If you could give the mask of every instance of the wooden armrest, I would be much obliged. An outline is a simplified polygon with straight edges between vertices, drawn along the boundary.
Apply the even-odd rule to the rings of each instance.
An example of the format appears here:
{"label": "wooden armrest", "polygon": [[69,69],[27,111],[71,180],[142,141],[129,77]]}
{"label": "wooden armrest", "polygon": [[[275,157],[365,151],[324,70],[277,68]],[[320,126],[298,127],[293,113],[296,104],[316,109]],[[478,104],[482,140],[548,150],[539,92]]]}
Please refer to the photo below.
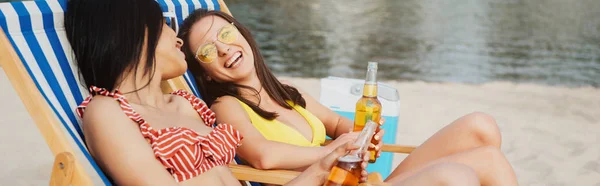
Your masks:
{"label": "wooden armrest", "polygon": [[[416,149],[416,146],[399,145],[393,144],[383,144],[382,149],[383,152],[385,152],[402,153],[409,154]],[[321,145],[323,146],[328,144],[332,142],[332,140],[328,139]]]}
{"label": "wooden armrest", "polygon": [[262,183],[282,185],[290,181],[296,177],[300,174],[300,172],[285,170],[262,170],[256,169],[246,165],[229,164],[229,167],[233,174],[238,180],[242,180]]}
{"label": "wooden armrest", "polygon": [[[235,177],[239,180],[255,182],[270,184],[282,185],[287,183],[301,174],[301,172],[285,170],[262,170],[256,169],[246,165],[233,164],[229,164],[229,167]],[[367,183],[363,183],[360,185],[372,185],[376,186],[381,185],[388,185],[383,183],[383,179],[380,173],[375,172],[369,174],[367,178]]]}
{"label": "wooden armrest", "polygon": [[403,153],[408,154],[412,153],[417,147],[418,146],[395,145],[397,144],[383,144],[382,149],[383,152]]}

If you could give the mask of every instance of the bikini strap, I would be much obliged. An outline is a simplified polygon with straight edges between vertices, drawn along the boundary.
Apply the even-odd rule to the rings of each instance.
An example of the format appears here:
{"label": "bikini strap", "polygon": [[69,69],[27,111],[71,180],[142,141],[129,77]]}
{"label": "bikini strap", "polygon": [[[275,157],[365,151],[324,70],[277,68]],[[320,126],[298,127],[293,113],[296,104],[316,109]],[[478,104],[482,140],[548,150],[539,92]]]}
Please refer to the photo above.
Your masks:
{"label": "bikini strap", "polygon": [[111,92],[103,88],[100,88],[92,85],[89,89],[90,95],[77,107],[76,111],[80,118],[82,118],[85,110],[87,106],[95,95],[100,95],[114,98],[119,104],[124,113],[132,120],[137,123],[141,125],[147,123],[131,106],[123,94],[119,90],[115,90]]}

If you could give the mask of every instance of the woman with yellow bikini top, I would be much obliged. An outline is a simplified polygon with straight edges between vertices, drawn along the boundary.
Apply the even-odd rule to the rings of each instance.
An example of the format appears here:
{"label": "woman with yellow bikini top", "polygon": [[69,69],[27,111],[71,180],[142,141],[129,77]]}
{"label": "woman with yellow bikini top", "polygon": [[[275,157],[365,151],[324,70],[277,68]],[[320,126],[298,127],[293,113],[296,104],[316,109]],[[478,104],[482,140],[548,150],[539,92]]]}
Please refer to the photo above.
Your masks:
{"label": "woman with yellow bikini top", "polygon": [[[237,154],[255,168],[262,169],[278,169],[301,170],[321,159],[336,147],[349,141],[354,141],[357,135],[349,132],[353,127],[353,122],[337,114],[321,104],[310,96],[287,84],[283,84],[270,72],[261,55],[256,43],[247,29],[228,14],[217,11],[197,10],[185,18],[178,36],[185,41],[182,50],[185,54],[188,67],[194,75],[201,94],[204,100],[216,113],[218,122],[231,124],[243,134],[244,138]],[[499,148],[501,139],[497,125],[491,117],[482,113],[473,113],[459,119],[438,132],[421,145],[398,166],[388,177],[386,181],[393,184],[416,185],[480,185],[517,185],[514,173]],[[318,147],[325,140],[325,135],[335,139],[331,144]],[[379,142],[375,148],[380,149],[383,130],[374,136]],[[441,183],[435,180],[448,181]],[[443,178],[436,175],[445,175]]]}
{"label": "woman with yellow bikini top", "polygon": [[[190,42],[184,42],[182,49],[186,55],[188,67],[195,77],[200,93],[205,101],[216,113],[218,122],[224,122],[233,123],[234,127],[242,133],[247,142],[238,150],[238,155],[252,166],[261,169],[284,169],[301,170],[321,159],[337,147],[348,142],[354,141],[358,133],[348,133],[353,125],[352,121],[342,117],[325,107],[309,96],[298,91],[295,87],[281,83],[268,69],[248,31],[240,24],[233,19],[225,21],[223,12],[211,11],[216,16],[204,16],[200,9],[186,18],[180,28],[179,37]],[[325,146],[319,147],[325,140],[326,135],[336,140]],[[376,134],[380,140],[383,133]]]}

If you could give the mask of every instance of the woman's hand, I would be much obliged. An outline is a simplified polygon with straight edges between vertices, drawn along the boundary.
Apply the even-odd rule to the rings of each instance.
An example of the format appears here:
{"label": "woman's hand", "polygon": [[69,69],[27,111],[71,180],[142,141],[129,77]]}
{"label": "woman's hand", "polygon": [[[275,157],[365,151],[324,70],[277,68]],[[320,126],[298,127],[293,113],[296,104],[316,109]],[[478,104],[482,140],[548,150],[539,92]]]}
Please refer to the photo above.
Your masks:
{"label": "woman's hand", "polygon": [[[381,129],[380,130],[377,134],[374,135],[374,139],[377,141],[374,143],[370,144],[369,149],[375,149],[376,151],[376,158],[379,158],[381,154],[381,149],[383,145],[382,139],[384,134],[385,134],[385,130]],[[385,120],[382,116],[379,121],[379,126],[377,127],[381,127],[385,122]]]}
{"label": "woman's hand", "polygon": [[362,168],[360,182],[366,182],[367,180],[368,172],[366,171],[366,167],[367,168],[370,155],[369,151],[363,151],[361,154],[363,155],[361,156],[363,160],[361,164],[361,170]]}
{"label": "woman's hand", "polygon": [[[350,142],[345,144],[338,147],[320,161],[314,164],[309,167],[300,175],[291,181],[285,184],[286,186],[299,185],[323,185],[327,180],[331,170],[336,164],[338,159],[343,156],[349,154],[347,153],[353,150],[357,150],[359,147],[354,145]],[[361,171],[361,177],[359,178],[360,182],[366,182],[368,174],[366,170],[368,163],[369,155],[369,151],[364,151],[360,153],[363,159],[360,165],[362,170]]]}
{"label": "woman's hand", "polygon": [[360,133],[360,131],[356,132],[353,132],[345,133],[337,137],[337,138],[327,145],[324,147],[328,150],[327,151],[326,153],[330,153],[335,150],[335,149],[348,143],[354,143],[358,137]]}
{"label": "woman's hand", "polygon": [[[354,146],[350,141],[344,145],[342,145],[337,148],[319,162],[308,168],[307,171],[311,169],[311,171],[319,172],[317,180],[320,180],[319,185],[326,182],[332,168],[337,162],[338,158],[348,154],[348,152],[356,150],[360,147]],[[368,151],[361,152],[363,159],[361,163],[361,167],[362,169],[361,173],[360,182],[366,182],[368,174],[366,170],[368,163],[369,156]]]}

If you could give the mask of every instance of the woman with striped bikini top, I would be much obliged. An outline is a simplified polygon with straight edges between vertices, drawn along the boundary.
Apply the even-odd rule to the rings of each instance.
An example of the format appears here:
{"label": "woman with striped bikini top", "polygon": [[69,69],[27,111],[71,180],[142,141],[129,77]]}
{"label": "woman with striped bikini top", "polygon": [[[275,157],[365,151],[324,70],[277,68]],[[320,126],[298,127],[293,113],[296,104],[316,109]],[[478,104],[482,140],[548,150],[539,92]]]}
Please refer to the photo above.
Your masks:
{"label": "woman with striped bikini top", "polygon": [[[208,135],[203,136],[191,129],[183,127],[172,127],[156,130],[133,109],[123,94],[117,90],[111,93],[105,89],[92,86],[90,88],[90,95],[81,104],[77,109],[77,114],[82,118],[87,105],[91,102],[94,95],[98,95],[110,97],[117,101],[126,116],[138,124],[143,137],[147,139],[151,146],[156,158],[178,182],[186,180],[201,174],[216,166],[225,165],[232,161],[235,155],[235,149],[239,146],[242,139],[241,134],[230,125],[226,124],[218,124]],[[183,97],[189,101],[192,106],[208,127],[212,127],[211,124],[215,122],[215,114],[198,98],[183,90],[179,90],[171,94]]]}

